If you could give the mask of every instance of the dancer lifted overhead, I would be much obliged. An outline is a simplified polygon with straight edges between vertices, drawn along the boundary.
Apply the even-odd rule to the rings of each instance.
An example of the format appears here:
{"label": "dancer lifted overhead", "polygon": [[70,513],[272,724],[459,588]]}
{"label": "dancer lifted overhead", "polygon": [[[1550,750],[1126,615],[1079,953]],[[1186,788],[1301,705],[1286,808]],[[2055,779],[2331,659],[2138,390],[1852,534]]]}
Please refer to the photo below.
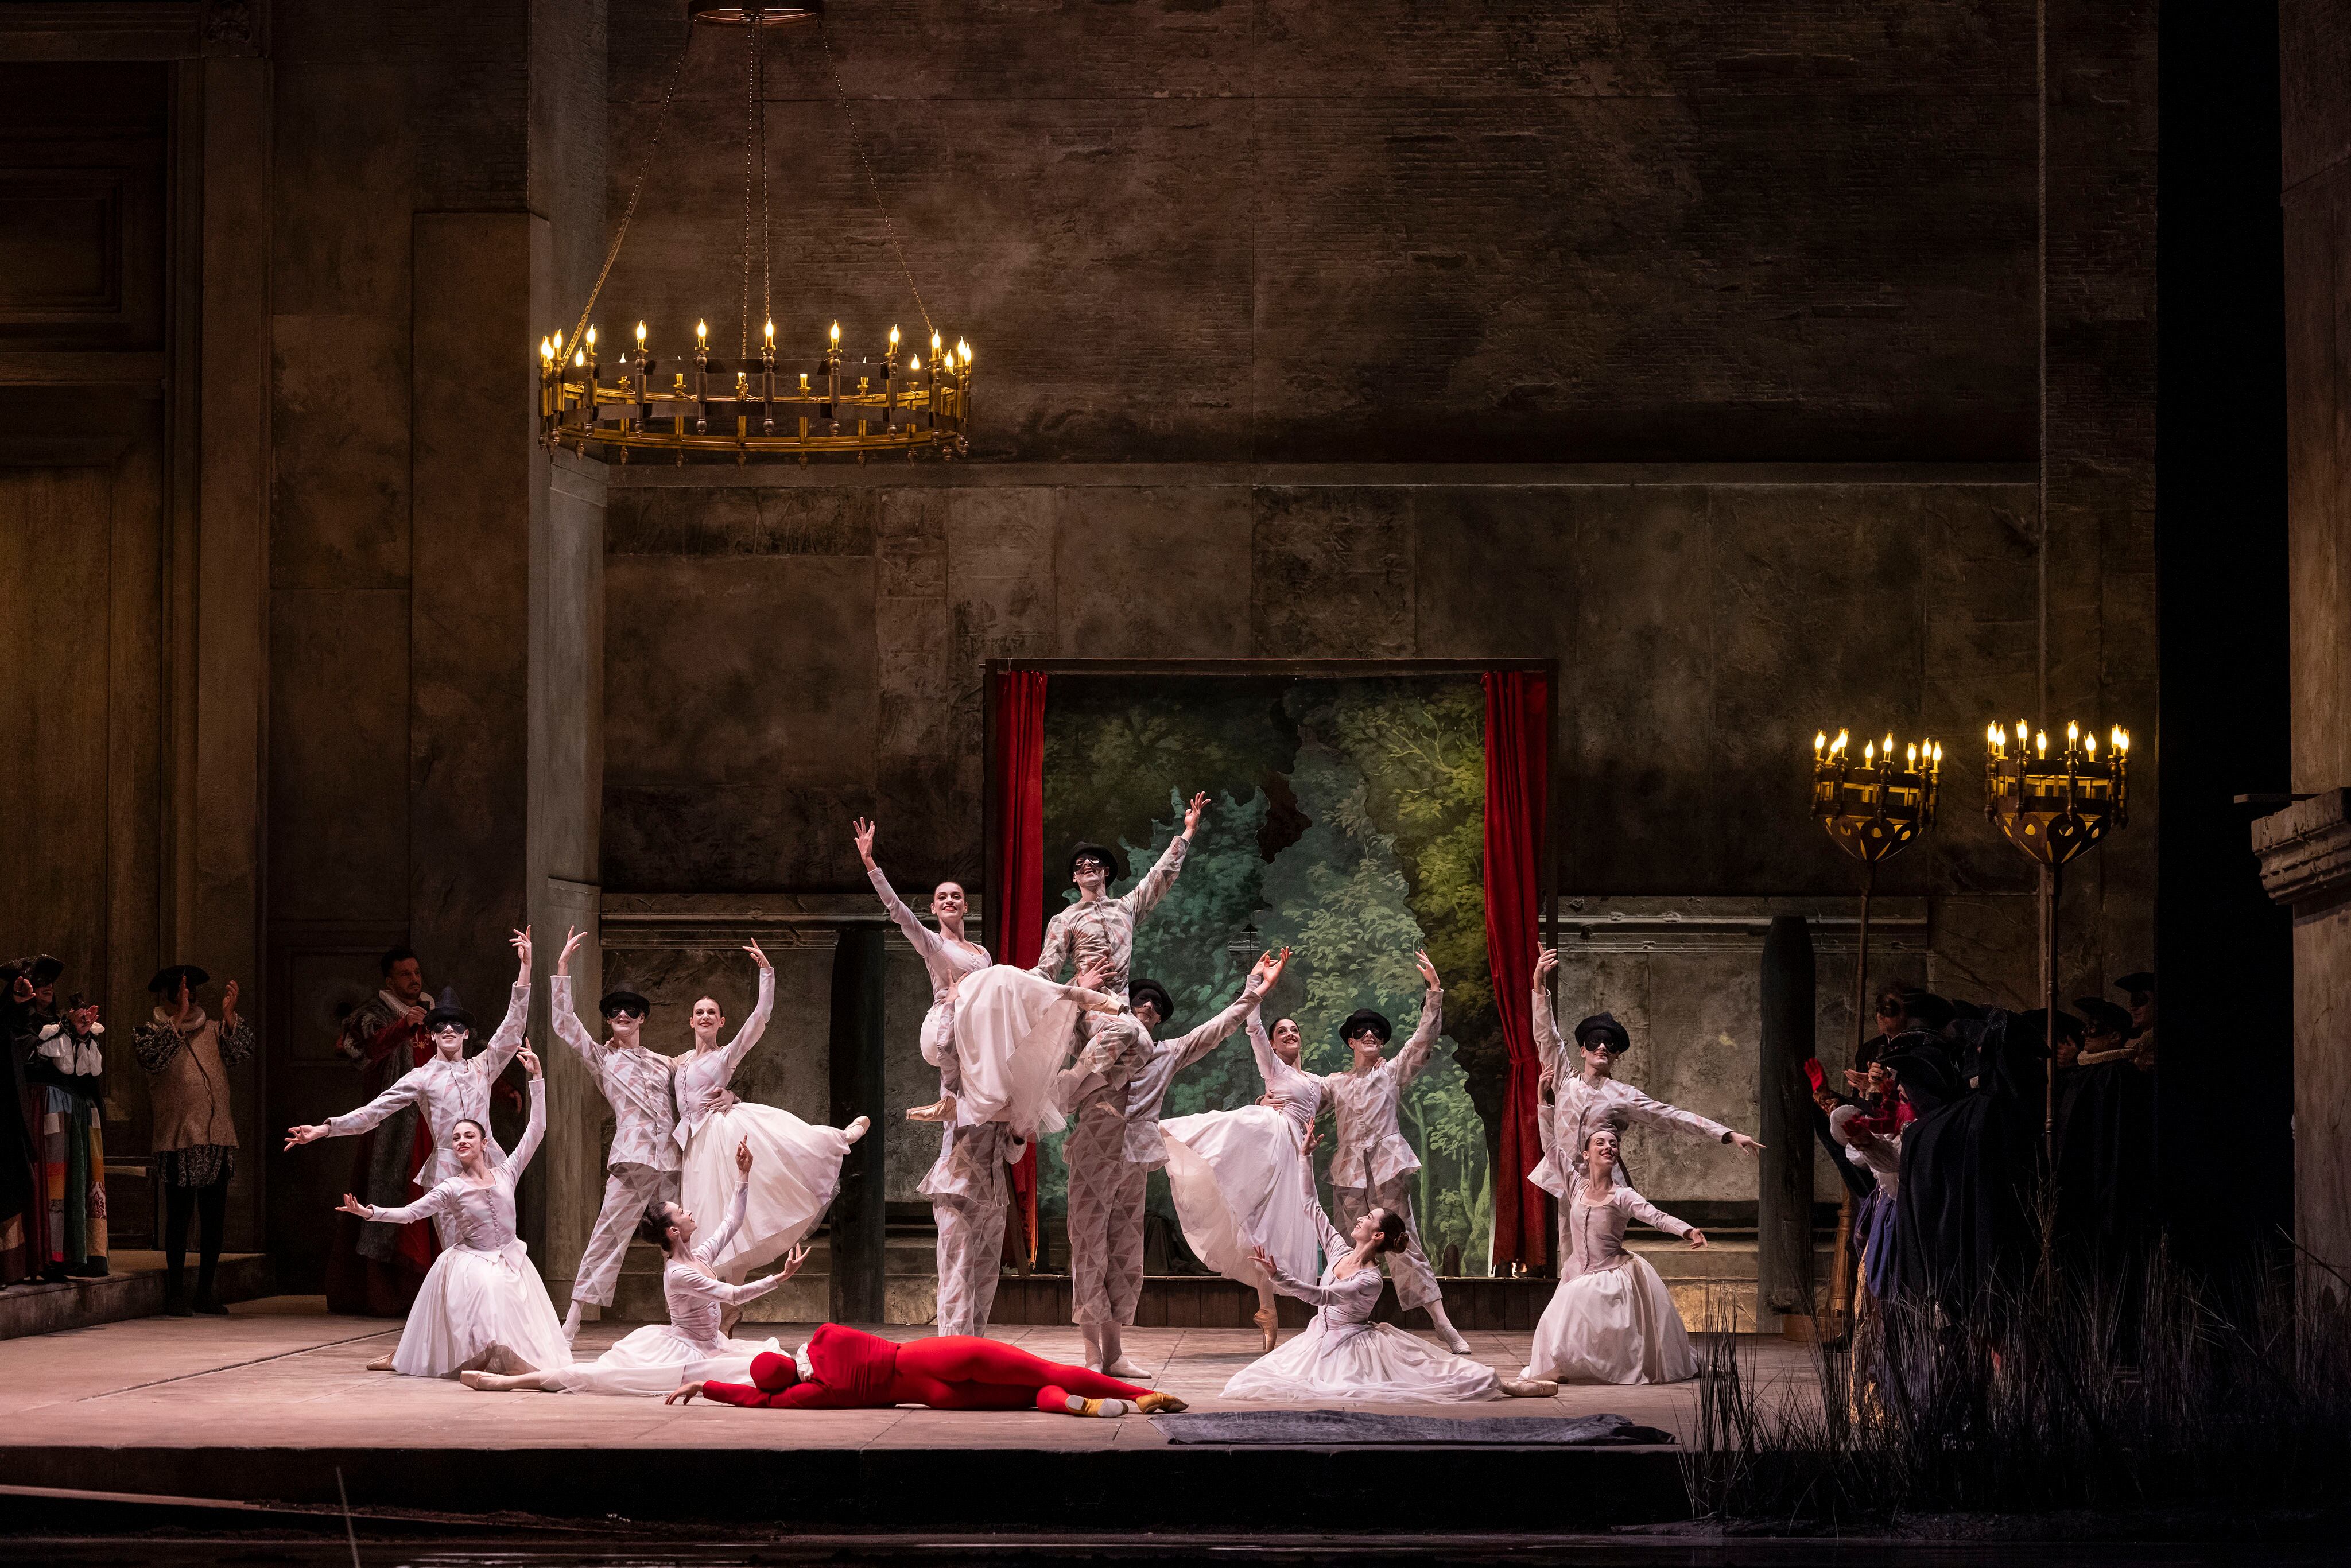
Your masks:
{"label": "dancer lifted overhead", "polygon": [[673,1060],[683,1203],[704,1212],[722,1212],[735,1186],[733,1151],[747,1144],[757,1158],[759,1179],[751,1186],[745,1218],[726,1248],[708,1260],[713,1274],[740,1283],[751,1270],[781,1255],[810,1231],[829,1207],[838,1189],[842,1162],[871,1124],[862,1114],[842,1129],[808,1124],[781,1107],[741,1101],[727,1087],[736,1069],[761,1038],[773,1004],[774,970],[756,941],[744,946],[758,966],[758,997],[753,1011],[733,1040],[722,1049],[717,1039],[726,1021],[718,1002],[708,996],[696,1000],[689,1016],[695,1049]]}
{"label": "dancer lifted overhead", "polygon": [[664,1254],[663,1284],[670,1322],[636,1327],[600,1357],[517,1375],[465,1372],[462,1380],[472,1389],[493,1392],[528,1390],[660,1397],[684,1382],[714,1377],[738,1382],[747,1380],[754,1357],[782,1348],[774,1337],[754,1343],[728,1337],[721,1328],[721,1315],[782,1286],[806,1261],[806,1248],[794,1249],[777,1273],[749,1283],[731,1284],[715,1277],[710,1260],[722,1255],[745,1218],[755,1160],[747,1143],[734,1153],[738,1179],[726,1220],[699,1248],[694,1244],[701,1222],[689,1207],[673,1201],[656,1201],[641,1215],[637,1234]]}
{"label": "dancer lifted overhead", "polygon": [[516,1375],[561,1365],[571,1356],[548,1294],[516,1230],[516,1186],[543,1138],[546,1125],[545,1085],[538,1061],[527,1047],[517,1053],[528,1076],[528,1123],[517,1149],[501,1162],[490,1158],[486,1127],[476,1119],[462,1118],[455,1126],[450,1145],[459,1168],[414,1202],[399,1207],[377,1207],[346,1193],[339,1210],[376,1223],[402,1224],[429,1216],[449,1219],[455,1239],[437,1255],[420,1288],[387,1369],[381,1361],[370,1364],[412,1376],[441,1377],[473,1369]]}
{"label": "dancer lifted overhead", "polygon": [[[1108,1375],[1133,1376],[1140,1374],[1123,1354],[1123,1328],[1134,1322],[1143,1279],[1144,1214],[1149,1172],[1168,1158],[1157,1115],[1176,1072],[1196,1061],[1239,1028],[1280,969],[1270,952],[1252,969],[1238,998],[1213,1019],[1173,1040],[1155,1041],[1150,1034],[1169,1019],[1174,1004],[1164,988],[1147,979],[1132,983],[1129,1030],[1105,1029],[1089,1043],[1058,1082],[1056,1097],[1077,1119],[1061,1150],[1068,1168],[1068,1225],[1075,1320],[1082,1330],[1091,1364]],[[1136,1034],[1144,1043],[1138,1051],[1130,1043]]]}
{"label": "dancer lifted overhead", "polygon": [[[434,1149],[431,1159],[414,1174],[416,1186],[428,1189],[458,1173],[459,1164],[453,1141],[457,1124],[465,1120],[484,1130],[486,1155],[493,1165],[504,1162],[507,1154],[487,1132],[491,1088],[522,1044],[528,1019],[531,984],[531,935],[526,927],[509,936],[519,964],[506,1015],[483,1051],[467,1060],[462,1053],[475,1026],[472,1015],[459,1005],[454,988],[444,989],[440,1003],[425,1014],[423,1027],[434,1046],[434,1059],[405,1073],[367,1104],[320,1124],[289,1128],[286,1149],[326,1138],[368,1132],[404,1107],[418,1106],[432,1133]],[[435,1229],[441,1247],[453,1246],[457,1226],[453,1210],[435,1211]]]}
{"label": "dancer lifted overhead", "polygon": [[1401,1133],[1399,1116],[1404,1090],[1426,1069],[1441,1030],[1442,988],[1426,952],[1416,952],[1416,963],[1427,988],[1416,1031],[1394,1058],[1383,1058],[1382,1048],[1393,1036],[1391,1020],[1368,1008],[1353,1013],[1340,1025],[1340,1037],[1354,1056],[1343,1071],[1317,1076],[1334,1106],[1334,1152],[1330,1173],[1339,1222],[1351,1230],[1375,1207],[1398,1218],[1404,1227],[1405,1243],[1386,1251],[1401,1309],[1426,1308],[1437,1334],[1458,1355],[1469,1347],[1447,1317],[1435,1274],[1419,1240],[1411,1205],[1411,1176],[1422,1164]]}
{"label": "dancer lifted overhead", "polygon": [[[1278,1322],[1272,1277],[1256,1264],[1253,1254],[1261,1248],[1294,1279],[1318,1276],[1320,1231],[1311,1216],[1319,1208],[1310,1153],[1322,1094],[1321,1081],[1299,1069],[1302,1035],[1293,1019],[1278,1019],[1270,1037],[1256,1009],[1243,1020],[1266,1092],[1256,1103],[1160,1123],[1172,1195],[1187,1242],[1197,1256],[1222,1275],[1255,1288],[1260,1303],[1253,1318],[1262,1333],[1264,1351],[1274,1349]],[[1291,955],[1284,948],[1266,980],[1269,992]]]}
{"label": "dancer lifted overhead", "polygon": [[1657,1209],[1617,1177],[1618,1133],[1604,1124],[1588,1134],[1572,1195],[1562,1207],[1572,1249],[1561,1255],[1559,1283],[1539,1322],[1523,1377],[1581,1383],[1637,1384],[1678,1381],[1697,1375],[1697,1360],[1670,1292],[1649,1262],[1623,1247],[1626,1226],[1635,1219],[1686,1239],[1694,1250],[1708,1246],[1703,1232]]}
{"label": "dancer lifted overhead", "polygon": [[797,1355],[762,1354],[753,1360],[749,1382],[687,1381],[670,1395],[665,1403],[689,1403],[698,1395],[720,1404],[770,1408],[870,1408],[917,1403],[939,1410],[1005,1410],[1032,1408],[1050,1414],[1098,1416],[1181,1412],[1186,1406],[1177,1397],[1109,1378],[1085,1368],[1052,1364],[1011,1345],[971,1336],[940,1336],[902,1343],[836,1323],[820,1324]]}
{"label": "dancer lifted overhead", "polygon": [[652,1051],[642,1041],[641,1031],[651,1005],[635,990],[622,988],[606,993],[598,1007],[612,1038],[600,1044],[575,1014],[568,964],[585,934],[569,932],[551,982],[551,1013],[556,1033],[577,1051],[614,1113],[615,1128],[607,1160],[608,1180],[599,1214],[578,1265],[563,1328],[567,1342],[576,1340],[585,1304],[611,1304],[631,1233],[651,1205],[676,1198],[681,1187],[673,1059]]}
{"label": "dancer lifted overhead", "polygon": [[1259,1249],[1254,1260],[1281,1291],[1314,1304],[1317,1315],[1299,1336],[1235,1374],[1222,1393],[1228,1399],[1299,1401],[1332,1398],[1386,1402],[1464,1402],[1510,1396],[1546,1397],[1558,1392],[1553,1383],[1505,1379],[1492,1368],[1458,1354],[1449,1354],[1392,1324],[1372,1322],[1383,1289],[1377,1257],[1401,1258],[1412,1242],[1408,1217],[1376,1205],[1357,1218],[1343,1235],[1316,1204],[1309,1207],[1328,1261],[1318,1285],[1292,1277],[1270,1253]]}
{"label": "dancer lifted overhead", "polygon": [[[1538,1093],[1553,1099],[1552,1113],[1537,1118],[1543,1155],[1528,1179],[1561,1199],[1559,1257],[1568,1258],[1573,1244],[1567,1233],[1571,1186],[1590,1134],[1604,1124],[1622,1133],[1635,1122],[1729,1144],[1752,1155],[1763,1147],[1754,1139],[1696,1113],[1656,1100],[1612,1076],[1617,1058],[1629,1049],[1629,1034],[1613,1015],[1604,1012],[1584,1019],[1575,1027],[1574,1039],[1582,1059],[1581,1071],[1569,1062],[1546,984],[1559,963],[1556,949],[1540,947],[1533,973],[1533,1033],[1543,1064]],[[1616,1186],[1632,1186],[1620,1155],[1614,1175]]]}

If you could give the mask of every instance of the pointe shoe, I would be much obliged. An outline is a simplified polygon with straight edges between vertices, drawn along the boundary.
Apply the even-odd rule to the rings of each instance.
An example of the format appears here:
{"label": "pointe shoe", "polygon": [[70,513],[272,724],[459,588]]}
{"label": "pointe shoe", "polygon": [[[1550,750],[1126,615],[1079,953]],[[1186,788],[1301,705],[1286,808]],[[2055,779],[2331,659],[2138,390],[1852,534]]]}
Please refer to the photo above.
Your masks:
{"label": "pointe shoe", "polygon": [[1262,1352],[1270,1353],[1276,1347],[1278,1318],[1275,1312],[1270,1309],[1259,1309],[1252,1314],[1252,1320],[1260,1330],[1262,1337]]}
{"label": "pointe shoe", "polygon": [[394,1361],[396,1351],[386,1353],[366,1364],[366,1370],[388,1372],[394,1370]]}
{"label": "pointe shoe", "polygon": [[1471,1346],[1465,1337],[1456,1332],[1442,1335],[1448,1349],[1456,1355],[1468,1355],[1471,1351]]}
{"label": "pointe shoe", "polygon": [[859,1115],[843,1131],[847,1143],[853,1145],[864,1135],[871,1126],[871,1117],[864,1115]]}
{"label": "pointe shoe", "polygon": [[515,1385],[512,1377],[480,1370],[465,1370],[459,1373],[459,1381],[469,1389],[481,1392],[499,1392],[511,1391]]}
{"label": "pointe shoe", "polygon": [[1514,1397],[1531,1397],[1546,1398],[1555,1396],[1559,1391],[1559,1385],[1554,1381],[1520,1378],[1507,1378],[1500,1381],[1499,1386],[1506,1395]]}
{"label": "pointe shoe", "polygon": [[951,1119],[955,1113],[955,1101],[952,1095],[943,1095],[937,1102],[926,1106],[911,1108],[904,1113],[906,1121],[921,1123],[940,1123]]}
{"label": "pointe shoe", "polygon": [[1104,1375],[1130,1380],[1138,1379],[1147,1375],[1123,1354],[1099,1369]]}
{"label": "pointe shoe", "polygon": [[1187,1407],[1186,1402],[1171,1394],[1155,1391],[1144,1394],[1136,1403],[1140,1411],[1147,1416],[1164,1413],[1173,1414],[1184,1412]]}

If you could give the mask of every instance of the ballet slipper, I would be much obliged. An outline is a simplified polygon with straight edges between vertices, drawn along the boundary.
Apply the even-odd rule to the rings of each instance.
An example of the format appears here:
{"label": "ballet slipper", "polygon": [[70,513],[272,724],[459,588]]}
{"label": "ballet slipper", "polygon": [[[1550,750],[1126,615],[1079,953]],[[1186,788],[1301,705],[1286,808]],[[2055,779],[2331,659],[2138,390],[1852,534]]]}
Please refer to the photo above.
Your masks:
{"label": "ballet slipper", "polygon": [[1508,1378],[1500,1380],[1499,1386],[1506,1395],[1514,1397],[1527,1397],[1546,1398],[1555,1396],[1559,1392],[1559,1385],[1554,1381],[1517,1378]]}
{"label": "ballet slipper", "polygon": [[1136,1403],[1140,1411],[1146,1415],[1182,1413],[1187,1408],[1186,1402],[1171,1394],[1155,1391],[1144,1394]]}
{"label": "ballet slipper", "polygon": [[955,1113],[956,1105],[953,1095],[943,1094],[939,1100],[929,1105],[909,1109],[904,1114],[906,1121],[921,1123],[940,1123],[951,1120]]}
{"label": "ballet slipper", "polygon": [[1105,1417],[1113,1418],[1124,1416],[1136,1408],[1135,1405],[1120,1398],[1080,1398],[1074,1401],[1080,1406],[1071,1413],[1089,1417]]}
{"label": "ballet slipper", "polygon": [[1262,1351],[1270,1354],[1277,1345],[1277,1314],[1273,1309],[1261,1308],[1252,1314],[1252,1320],[1260,1330],[1262,1337]]}
{"label": "ballet slipper", "polygon": [[511,1391],[515,1385],[514,1380],[507,1376],[480,1370],[465,1370],[459,1373],[459,1381],[469,1389],[475,1391],[489,1392]]}
{"label": "ballet slipper", "polygon": [[1130,1380],[1138,1379],[1146,1375],[1144,1371],[1122,1354],[1099,1369],[1104,1375]]}
{"label": "ballet slipper", "polygon": [[394,1370],[394,1361],[396,1351],[388,1352],[366,1364],[366,1370],[388,1372]]}
{"label": "ballet slipper", "polygon": [[871,1126],[871,1117],[864,1115],[859,1115],[842,1131],[847,1143],[853,1145],[864,1135]]}

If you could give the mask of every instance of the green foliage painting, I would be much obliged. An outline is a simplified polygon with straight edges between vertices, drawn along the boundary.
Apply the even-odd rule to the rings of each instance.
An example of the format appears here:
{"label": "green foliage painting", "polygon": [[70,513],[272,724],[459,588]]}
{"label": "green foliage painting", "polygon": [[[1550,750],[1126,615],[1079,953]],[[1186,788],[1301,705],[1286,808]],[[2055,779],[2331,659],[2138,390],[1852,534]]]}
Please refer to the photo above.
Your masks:
{"label": "green foliage painting", "polygon": [[[1446,1031],[1431,1066],[1406,1092],[1404,1130],[1424,1162],[1415,1203],[1432,1260],[1458,1246],[1464,1271],[1485,1273],[1491,1233],[1490,1171],[1505,1063],[1486,954],[1482,881],[1484,696],[1475,675],[1341,680],[1238,677],[1055,675],[1047,702],[1044,774],[1049,908],[1071,843],[1085,838],[1121,845],[1131,887],[1180,828],[1183,801],[1198,789],[1212,801],[1179,881],[1139,931],[1134,975],[1157,979],[1176,1001],[1178,1032],[1228,1005],[1259,951],[1289,945],[1296,955],[1265,1016],[1296,1018],[1304,1035],[1309,1070],[1336,1072],[1349,1061],[1335,1026],[1357,1007],[1374,1007],[1394,1019],[1400,1047],[1422,1005],[1413,950],[1427,949],[1446,988]],[[1176,1081],[1165,1107],[1168,1117],[1251,1103],[1263,1092],[1245,1037],[1238,1035]],[[1041,1207],[1059,1214],[1067,1185],[1055,1138],[1040,1159]],[[1154,1178],[1153,1209],[1173,1220],[1163,1178]],[[1329,1120],[1316,1162],[1328,1198]],[[1171,1267],[1195,1267],[1176,1244]]]}

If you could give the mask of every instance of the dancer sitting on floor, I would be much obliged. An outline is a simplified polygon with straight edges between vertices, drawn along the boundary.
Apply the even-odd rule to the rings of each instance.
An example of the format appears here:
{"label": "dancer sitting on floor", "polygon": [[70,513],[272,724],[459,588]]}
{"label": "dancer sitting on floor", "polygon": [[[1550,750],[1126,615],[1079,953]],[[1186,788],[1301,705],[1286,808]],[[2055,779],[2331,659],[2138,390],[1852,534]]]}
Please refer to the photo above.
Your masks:
{"label": "dancer sitting on floor", "polygon": [[566,1364],[571,1356],[551,1301],[516,1228],[516,1184],[545,1135],[546,1086],[537,1056],[520,1046],[515,1055],[528,1075],[528,1122],[517,1148],[503,1160],[494,1160],[485,1126],[470,1117],[456,1123],[449,1145],[459,1168],[414,1202],[399,1207],[377,1207],[347,1193],[338,1210],[374,1223],[403,1225],[429,1216],[448,1220],[454,1241],[438,1254],[420,1287],[387,1369],[413,1376],[443,1377],[466,1371],[527,1374]]}
{"label": "dancer sitting on floor", "polygon": [[[810,1124],[778,1106],[740,1101],[727,1087],[735,1070],[763,1034],[773,1004],[774,969],[755,941],[745,947],[758,965],[758,998],[752,1013],[732,1041],[721,1049],[717,1038],[726,1020],[716,999],[704,996],[694,1004],[690,1016],[695,1049],[673,1061],[678,1119],[674,1136],[681,1148],[681,1199],[688,1208],[717,1213],[728,1202],[734,1185],[731,1155],[747,1143],[760,1177],[751,1186],[742,1223],[726,1245],[705,1260],[712,1275],[739,1284],[752,1269],[774,1260],[800,1240],[825,1213],[838,1190],[842,1162],[871,1124],[861,1115],[843,1129]],[[734,1312],[724,1315],[721,1327],[731,1332]]]}
{"label": "dancer sitting on floor", "polygon": [[747,1142],[735,1153],[739,1179],[726,1222],[699,1248],[693,1246],[699,1222],[688,1207],[674,1202],[657,1202],[644,1214],[637,1237],[660,1248],[664,1256],[664,1290],[671,1322],[638,1327],[598,1358],[518,1375],[465,1373],[466,1386],[481,1391],[532,1390],[649,1396],[664,1396],[684,1381],[715,1376],[737,1381],[748,1378],[753,1357],[782,1348],[774,1337],[754,1343],[726,1337],[719,1327],[722,1308],[740,1306],[783,1285],[805,1262],[806,1248],[793,1249],[776,1274],[746,1284],[730,1284],[713,1276],[708,1260],[723,1252],[746,1214],[754,1159]]}
{"label": "dancer sitting on floor", "polygon": [[[1260,1303],[1254,1316],[1269,1352],[1277,1341],[1276,1294],[1271,1278],[1256,1265],[1252,1253],[1260,1247],[1277,1259],[1292,1278],[1319,1275],[1319,1233],[1311,1217],[1317,1200],[1309,1151],[1322,1095],[1321,1081],[1299,1069],[1302,1034],[1293,1019],[1280,1019],[1270,1036],[1255,1007],[1243,1020],[1266,1093],[1256,1103],[1161,1122],[1171,1193],[1187,1242],[1197,1257],[1225,1277],[1253,1287]],[[1291,954],[1284,947],[1264,983],[1270,992]]]}
{"label": "dancer sitting on floor", "polygon": [[747,1406],[819,1409],[872,1408],[915,1403],[942,1410],[1035,1410],[1092,1417],[1183,1411],[1183,1400],[1071,1365],[1051,1364],[1008,1343],[973,1336],[937,1336],[901,1343],[841,1324],[823,1323],[796,1355],[762,1354],[753,1361],[748,1382],[691,1380],[672,1392],[666,1402],[690,1403],[697,1394],[718,1403]]}
{"label": "dancer sitting on floor", "polygon": [[1563,1218],[1573,1249],[1561,1259],[1561,1280],[1539,1322],[1523,1377],[1578,1383],[1639,1384],[1679,1381],[1697,1375],[1698,1361],[1669,1291],[1651,1264],[1623,1246],[1626,1227],[1635,1219],[1684,1239],[1694,1250],[1708,1246],[1703,1232],[1654,1207],[1639,1193],[1616,1181],[1618,1133],[1604,1124],[1589,1134]]}
{"label": "dancer sitting on floor", "polygon": [[1259,1248],[1254,1260],[1281,1291],[1308,1301],[1319,1310],[1301,1334],[1234,1375],[1222,1396],[1239,1400],[1302,1401],[1330,1398],[1384,1402],[1468,1402],[1505,1396],[1546,1397],[1557,1393],[1555,1383],[1505,1378],[1488,1365],[1435,1347],[1394,1324],[1373,1322],[1384,1281],[1374,1260],[1381,1253],[1398,1254],[1409,1244],[1410,1231],[1403,1215],[1376,1206],[1355,1220],[1352,1235],[1342,1234],[1317,1205],[1310,1208],[1328,1261],[1318,1286],[1290,1276],[1277,1259]]}

